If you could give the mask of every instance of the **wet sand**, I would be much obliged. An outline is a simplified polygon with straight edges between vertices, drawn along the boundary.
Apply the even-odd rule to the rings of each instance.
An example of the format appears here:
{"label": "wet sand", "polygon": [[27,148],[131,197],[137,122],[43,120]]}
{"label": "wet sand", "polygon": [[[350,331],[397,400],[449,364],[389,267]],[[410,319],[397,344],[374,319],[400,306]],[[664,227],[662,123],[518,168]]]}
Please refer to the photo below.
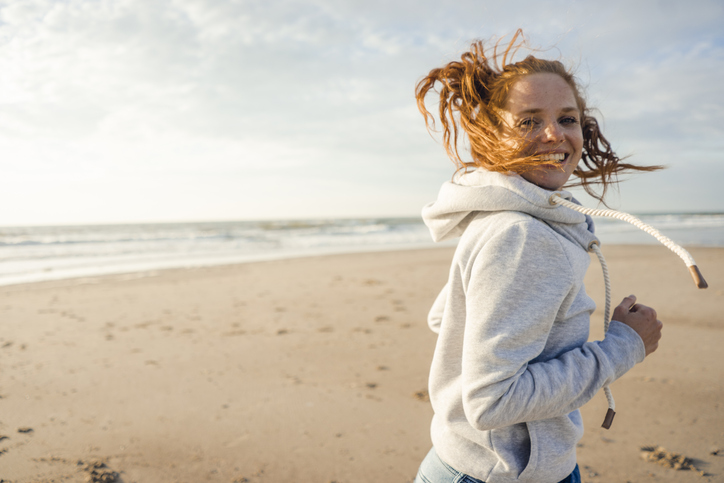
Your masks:
{"label": "wet sand", "polygon": [[[7,482],[80,482],[95,478],[125,482],[410,482],[429,447],[430,406],[425,394],[427,374],[436,336],[425,325],[427,310],[446,279],[452,249],[436,249],[331,256],[0,287],[0,480]],[[665,325],[661,349],[613,385],[618,414],[610,431],[600,428],[607,402],[601,393],[582,409],[587,430],[579,448],[579,462],[585,482],[655,482],[724,481],[724,400],[722,352],[724,345],[724,249],[691,249],[711,287],[696,291],[682,262],[664,248],[645,246],[603,246],[612,275],[614,304],[631,292],[656,309]],[[641,458],[643,447],[659,447],[689,458],[696,470],[678,470]],[[603,306],[603,283],[597,260],[593,259],[586,282],[589,294]],[[592,339],[601,338],[602,309],[592,317]]]}

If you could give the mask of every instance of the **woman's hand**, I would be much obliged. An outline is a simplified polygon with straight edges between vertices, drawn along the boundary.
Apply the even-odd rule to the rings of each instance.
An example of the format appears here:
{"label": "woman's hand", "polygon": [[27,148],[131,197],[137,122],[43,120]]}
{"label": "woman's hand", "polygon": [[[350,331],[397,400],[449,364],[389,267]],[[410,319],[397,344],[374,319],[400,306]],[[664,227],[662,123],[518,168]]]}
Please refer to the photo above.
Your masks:
{"label": "woman's hand", "polygon": [[646,357],[658,348],[658,342],[661,337],[661,332],[663,325],[661,321],[657,320],[657,315],[655,309],[636,303],[635,295],[631,295],[623,299],[622,303],[614,309],[613,315],[612,319],[623,323],[631,327],[641,338],[644,344]]}

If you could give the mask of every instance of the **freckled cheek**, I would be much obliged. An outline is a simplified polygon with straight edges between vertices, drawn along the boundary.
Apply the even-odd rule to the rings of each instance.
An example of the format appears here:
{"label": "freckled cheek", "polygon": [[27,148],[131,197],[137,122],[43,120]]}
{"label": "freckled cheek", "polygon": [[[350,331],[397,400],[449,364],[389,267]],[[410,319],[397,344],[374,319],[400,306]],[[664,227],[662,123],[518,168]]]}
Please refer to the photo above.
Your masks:
{"label": "freckled cheek", "polygon": [[522,140],[523,147],[524,151],[529,152],[528,154],[531,154],[535,152],[537,148],[537,146],[540,142],[539,137],[536,133],[532,132],[527,132],[529,133],[522,134],[520,139]]}
{"label": "freckled cheek", "polygon": [[578,151],[581,151],[583,144],[583,135],[581,131],[579,130],[571,135],[569,139],[570,144]]}

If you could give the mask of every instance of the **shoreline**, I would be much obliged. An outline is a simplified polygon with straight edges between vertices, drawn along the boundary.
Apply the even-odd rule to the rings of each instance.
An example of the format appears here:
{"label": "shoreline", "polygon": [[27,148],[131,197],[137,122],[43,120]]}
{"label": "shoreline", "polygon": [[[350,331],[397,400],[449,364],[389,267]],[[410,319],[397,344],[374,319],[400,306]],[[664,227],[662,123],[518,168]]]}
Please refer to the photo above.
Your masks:
{"label": "shoreline", "polygon": [[128,276],[148,274],[154,275],[169,270],[195,270],[209,268],[241,265],[281,260],[288,260],[304,258],[313,258],[338,255],[351,255],[367,253],[436,249],[444,249],[454,245],[444,241],[441,245],[431,243],[422,245],[414,244],[393,244],[364,247],[366,246],[346,247],[335,249],[329,249],[291,250],[280,253],[271,252],[263,254],[228,257],[229,261],[210,262],[208,258],[190,258],[180,265],[174,264],[167,266],[150,265],[148,269],[120,269],[120,271],[110,271],[94,274],[65,276],[56,278],[5,283],[0,277],[0,291],[5,287],[42,283],[57,282],[86,279],[90,281],[110,277],[127,275]]}
{"label": "shoreline", "polygon": [[[158,276],[167,272],[180,272],[241,266],[251,264],[311,258],[313,259],[336,256],[357,255],[373,253],[399,252],[425,250],[454,250],[457,243],[443,242],[442,243],[425,245],[407,244],[366,247],[342,248],[338,250],[314,251],[303,253],[298,252],[274,253],[256,256],[250,254],[245,260],[213,263],[200,263],[196,265],[174,266],[134,270],[126,270],[87,275],[70,276],[61,278],[7,283],[0,282],[0,292],[8,288],[48,284],[62,285],[66,283],[75,284],[96,284],[108,281],[118,281]],[[621,248],[639,249],[647,247],[657,249],[664,247],[659,242],[653,243],[614,243],[602,245],[607,249],[615,250]],[[681,245],[688,251],[724,250],[724,246]],[[669,252],[673,258],[679,259],[673,252]],[[591,257],[594,262],[598,263],[595,257]]]}
{"label": "shoreline", "polygon": [[[102,276],[93,283],[54,281],[0,287],[0,316],[5,324],[0,343],[0,478],[14,483],[83,482],[89,474],[88,463],[99,459],[125,483],[211,481],[216,482],[335,481],[340,483],[411,481],[430,445],[429,428],[432,411],[426,397],[427,375],[436,337],[426,326],[427,310],[445,282],[454,248],[438,248],[341,254],[189,269],[168,269],[146,277]],[[697,291],[683,263],[663,246],[603,245],[613,284],[612,303],[634,291],[640,302],[656,308],[665,324],[660,350],[612,385],[618,413],[610,431],[599,428],[607,403],[600,393],[582,408],[586,431],[578,449],[583,481],[648,481],[677,482],[717,481],[724,476],[724,457],[710,453],[724,444],[721,430],[724,371],[719,356],[724,337],[720,313],[724,300],[724,248],[690,248],[711,288]],[[640,447],[651,445],[686,455],[708,476],[666,468],[640,459]],[[585,281],[588,293],[601,308],[592,315],[591,339],[601,337],[603,285],[600,269],[594,255]]]}

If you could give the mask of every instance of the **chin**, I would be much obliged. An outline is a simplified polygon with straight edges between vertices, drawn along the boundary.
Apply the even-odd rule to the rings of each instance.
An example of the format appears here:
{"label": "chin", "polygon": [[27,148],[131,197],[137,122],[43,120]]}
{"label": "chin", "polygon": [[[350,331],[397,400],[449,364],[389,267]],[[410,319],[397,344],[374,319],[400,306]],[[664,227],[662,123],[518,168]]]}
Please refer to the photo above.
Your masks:
{"label": "chin", "polygon": [[524,179],[531,183],[536,185],[544,189],[552,191],[556,191],[560,189],[565,185],[568,180],[569,176],[561,176],[557,179],[549,176],[544,176],[538,175],[534,172],[522,175]]}
{"label": "chin", "polygon": [[547,190],[554,191],[560,190],[568,181],[573,171],[570,164],[564,164],[557,166],[543,166],[522,174],[521,176],[529,182]]}

